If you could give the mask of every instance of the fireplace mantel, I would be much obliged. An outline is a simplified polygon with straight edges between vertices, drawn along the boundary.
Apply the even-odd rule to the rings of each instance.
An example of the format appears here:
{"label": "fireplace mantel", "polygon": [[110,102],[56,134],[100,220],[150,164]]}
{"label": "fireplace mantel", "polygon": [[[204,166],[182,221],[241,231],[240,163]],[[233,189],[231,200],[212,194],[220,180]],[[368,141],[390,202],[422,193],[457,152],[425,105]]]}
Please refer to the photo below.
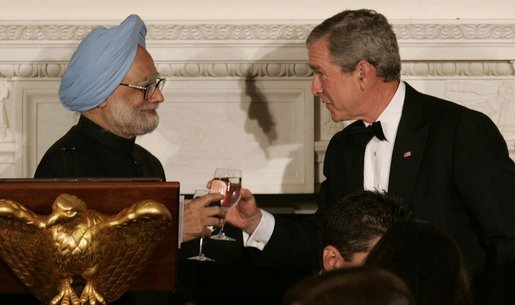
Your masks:
{"label": "fireplace mantel", "polygon": [[[236,166],[243,169],[245,185],[257,193],[271,194],[292,193],[311,193],[322,178],[320,171],[327,143],[331,136],[346,124],[331,122],[327,112],[310,94],[311,78],[304,41],[314,25],[304,21],[191,21],[158,20],[148,21],[147,47],[155,60],[159,73],[168,80],[165,90],[166,101],[160,106],[161,123],[156,131],[140,138],[139,142],[163,161],[168,179],[180,181],[182,192],[187,193],[201,186],[210,178],[215,167]],[[391,20],[399,40],[402,62],[402,78],[420,91],[451,100],[486,113],[497,123],[509,146],[511,156],[515,159],[515,21],[437,20]],[[46,21],[0,22],[0,177],[31,177],[39,160],[50,144],[66,132],[77,119],[77,114],[63,110],[56,95],[59,81],[76,46],[95,25],[112,26],[119,21],[92,20],[88,21]]]}

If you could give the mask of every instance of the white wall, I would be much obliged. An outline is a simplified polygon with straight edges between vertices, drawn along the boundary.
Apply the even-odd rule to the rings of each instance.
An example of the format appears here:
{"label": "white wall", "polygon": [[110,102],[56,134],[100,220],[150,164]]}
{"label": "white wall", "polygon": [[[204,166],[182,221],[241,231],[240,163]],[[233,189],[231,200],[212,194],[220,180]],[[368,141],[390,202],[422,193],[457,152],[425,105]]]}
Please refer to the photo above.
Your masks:
{"label": "white wall", "polygon": [[139,14],[144,20],[249,20],[322,20],[344,9],[370,8],[377,10],[390,19],[476,19],[487,20],[515,18],[515,0],[496,0],[492,1],[476,0],[392,0],[388,1],[374,0],[349,1],[337,0],[199,0],[157,0],[149,1],[139,0],[135,1],[105,0],[92,0],[79,2],[75,0],[28,0],[22,1],[2,0],[0,15],[0,20],[76,20],[121,19],[131,13]]}

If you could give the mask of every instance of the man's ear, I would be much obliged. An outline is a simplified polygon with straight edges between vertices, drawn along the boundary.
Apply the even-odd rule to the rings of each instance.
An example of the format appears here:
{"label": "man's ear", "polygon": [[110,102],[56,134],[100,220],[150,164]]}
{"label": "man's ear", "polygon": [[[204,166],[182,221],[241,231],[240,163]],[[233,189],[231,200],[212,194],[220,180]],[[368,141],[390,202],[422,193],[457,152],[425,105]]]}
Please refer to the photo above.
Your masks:
{"label": "man's ear", "polygon": [[356,73],[357,77],[360,82],[360,84],[366,84],[371,78],[372,77],[376,76],[376,71],[374,66],[367,61],[365,60],[361,60],[357,63],[356,68]]}
{"label": "man's ear", "polygon": [[324,247],[323,252],[323,267],[326,271],[343,268],[344,264],[344,261],[339,250],[335,247],[331,245],[328,245]]}

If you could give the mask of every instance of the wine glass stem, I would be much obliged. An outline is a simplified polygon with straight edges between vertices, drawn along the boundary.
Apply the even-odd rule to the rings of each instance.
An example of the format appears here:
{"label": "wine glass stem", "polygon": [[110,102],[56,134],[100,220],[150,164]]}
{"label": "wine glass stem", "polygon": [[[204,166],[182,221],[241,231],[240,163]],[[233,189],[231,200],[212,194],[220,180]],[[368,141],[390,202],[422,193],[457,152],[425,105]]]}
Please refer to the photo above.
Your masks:
{"label": "wine glass stem", "polygon": [[222,218],[221,221],[221,225],[220,230],[218,234],[218,235],[222,236],[225,235],[224,230],[225,222],[225,218]]}
{"label": "wine glass stem", "polygon": [[203,243],[204,237],[201,237],[199,243],[199,256],[203,256],[204,255],[203,252]]}

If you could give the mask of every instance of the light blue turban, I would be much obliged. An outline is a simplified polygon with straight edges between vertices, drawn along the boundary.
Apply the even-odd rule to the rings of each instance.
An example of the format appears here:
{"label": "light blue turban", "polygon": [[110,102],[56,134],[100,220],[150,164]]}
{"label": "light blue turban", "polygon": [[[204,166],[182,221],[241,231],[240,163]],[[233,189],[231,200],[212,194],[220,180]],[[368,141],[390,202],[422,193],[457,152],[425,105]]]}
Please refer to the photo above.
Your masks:
{"label": "light blue turban", "polygon": [[134,60],[138,45],[145,47],[146,26],[138,15],[130,15],[120,25],[111,28],[99,27],[94,28],[81,43],[72,56],[67,69],[62,78],[59,90],[59,96],[62,103],[68,110],[83,112],[95,108],[114,92],[129,70]]}

